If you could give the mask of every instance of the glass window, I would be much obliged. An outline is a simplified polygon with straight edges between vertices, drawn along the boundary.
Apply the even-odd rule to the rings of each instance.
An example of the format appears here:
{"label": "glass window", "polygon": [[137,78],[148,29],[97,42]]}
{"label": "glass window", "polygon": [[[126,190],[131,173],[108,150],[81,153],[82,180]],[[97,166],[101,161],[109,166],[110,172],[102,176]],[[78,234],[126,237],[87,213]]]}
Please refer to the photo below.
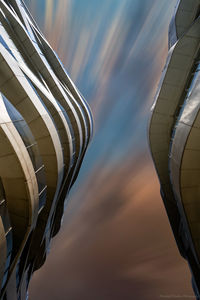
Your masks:
{"label": "glass window", "polygon": [[39,209],[40,209],[45,205],[47,194],[47,185],[40,194],[39,197]]}
{"label": "glass window", "polygon": [[33,143],[35,144],[30,145],[27,149],[35,170],[36,171],[42,166],[43,166],[42,158],[41,158],[37,144],[38,143]]}
{"label": "glass window", "polygon": [[6,204],[5,202],[3,206],[2,204],[0,207],[0,214],[2,218],[3,223],[5,232],[7,232],[10,228],[10,223],[7,209]]}
{"label": "glass window", "polygon": [[4,274],[4,275],[2,283],[2,289],[4,287],[7,279],[8,271]]}
{"label": "glass window", "polygon": [[187,99],[190,95],[197,80],[198,74],[199,76],[199,71],[196,71],[191,78],[191,81],[189,87],[187,91],[186,97]]}
{"label": "glass window", "polygon": [[11,257],[11,253],[7,256],[5,268],[5,272],[7,272],[9,268],[10,264]]}
{"label": "glass window", "polygon": [[43,190],[46,185],[45,175],[44,170],[44,166],[42,166],[37,172],[36,170],[36,175],[38,183],[39,193]]}
{"label": "glass window", "polygon": [[7,248],[7,252],[10,253],[12,249],[12,230],[10,230],[6,235]]}

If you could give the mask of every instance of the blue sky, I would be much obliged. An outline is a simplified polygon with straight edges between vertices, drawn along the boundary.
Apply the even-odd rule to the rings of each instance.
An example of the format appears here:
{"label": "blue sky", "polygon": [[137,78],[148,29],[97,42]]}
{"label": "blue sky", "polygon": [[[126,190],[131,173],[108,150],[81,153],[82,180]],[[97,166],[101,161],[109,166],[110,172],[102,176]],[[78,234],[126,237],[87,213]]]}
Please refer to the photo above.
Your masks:
{"label": "blue sky", "polygon": [[[44,267],[33,276],[30,295],[30,299],[108,300],[117,299],[155,299],[161,294],[192,294],[189,281],[190,277],[186,264],[179,256],[160,197],[158,183],[150,156],[147,141],[147,127],[150,114],[150,108],[167,54],[167,41],[168,27],[176,2],[175,0],[104,0],[100,1],[56,0],[25,1],[26,2],[48,40],[60,57],[67,71],[91,106],[94,117],[95,129],[93,139],[87,152],[79,178],[69,198],[69,204],[66,209],[62,230],[52,243],[52,250]],[[52,282],[53,289],[47,283]]]}

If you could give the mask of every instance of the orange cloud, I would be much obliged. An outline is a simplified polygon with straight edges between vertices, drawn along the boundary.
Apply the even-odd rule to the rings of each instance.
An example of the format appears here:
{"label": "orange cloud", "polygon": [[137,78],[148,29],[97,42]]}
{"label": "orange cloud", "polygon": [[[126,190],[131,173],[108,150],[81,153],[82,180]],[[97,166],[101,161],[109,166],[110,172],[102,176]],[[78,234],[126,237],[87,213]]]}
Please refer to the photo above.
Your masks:
{"label": "orange cloud", "polygon": [[[43,267],[41,271],[35,274],[32,286],[32,293],[30,299],[69,299],[77,300],[84,299],[97,299],[101,300],[122,299],[130,300],[135,299],[154,300],[163,295],[193,295],[189,282],[190,276],[189,271],[174,246],[174,241],[162,202],[159,195],[159,186],[150,161],[142,156],[132,161],[126,161],[120,164],[102,169],[100,163],[88,178],[83,186],[70,204],[69,211],[67,210],[61,234],[55,240],[50,254],[51,260]],[[40,279],[48,277],[48,287],[44,288],[44,282]],[[55,291],[54,281],[57,282]],[[184,285],[186,280],[189,285]]]}

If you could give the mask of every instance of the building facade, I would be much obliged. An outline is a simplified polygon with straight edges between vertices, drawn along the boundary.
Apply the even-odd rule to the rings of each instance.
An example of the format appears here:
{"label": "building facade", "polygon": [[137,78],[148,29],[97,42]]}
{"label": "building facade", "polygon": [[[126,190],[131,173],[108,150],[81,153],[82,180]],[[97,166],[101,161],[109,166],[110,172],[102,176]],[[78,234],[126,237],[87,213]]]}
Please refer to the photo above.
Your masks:
{"label": "building facade", "polygon": [[0,299],[15,300],[26,299],[28,286],[32,273],[43,265],[51,238],[55,236],[61,225],[65,198],[74,182],[77,176],[86,150],[92,134],[92,117],[89,107],[67,74],[61,62],[46,40],[24,4],[22,0],[0,0],[0,258],[0,284],[1,288]]}
{"label": "building facade", "polygon": [[149,129],[149,142],[152,155],[160,182],[161,188],[161,193],[171,226],[181,255],[188,261],[192,274],[192,281],[194,290],[198,300],[200,296],[200,109],[200,4],[200,0],[179,0],[176,6],[174,15],[169,26],[169,50],[167,59],[158,88],[152,108],[152,114]]}

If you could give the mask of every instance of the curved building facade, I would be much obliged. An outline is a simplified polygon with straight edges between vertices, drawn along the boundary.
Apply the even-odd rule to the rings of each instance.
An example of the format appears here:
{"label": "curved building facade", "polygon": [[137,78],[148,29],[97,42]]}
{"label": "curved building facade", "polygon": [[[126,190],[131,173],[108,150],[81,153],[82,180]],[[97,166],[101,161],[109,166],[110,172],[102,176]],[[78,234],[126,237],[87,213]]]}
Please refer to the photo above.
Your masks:
{"label": "curved building facade", "polygon": [[152,113],[149,130],[149,141],[152,155],[161,185],[161,193],[171,226],[181,255],[188,261],[192,274],[192,281],[194,290],[198,300],[200,296],[200,0],[179,0],[176,6],[175,13],[170,24],[169,31],[169,50],[167,60],[165,65],[152,109]]}
{"label": "curved building facade", "polygon": [[60,228],[65,199],[78,174],[83,158],[92,134],[92,117],[89,107],[67,74],[56,54],[52,49],[37,26],[23,2],[19,0],[0,0],[0,258],[0,299],[15,300],[26,299],[28,284],[33,272],[42,266],[45,260],[50,241]]}

